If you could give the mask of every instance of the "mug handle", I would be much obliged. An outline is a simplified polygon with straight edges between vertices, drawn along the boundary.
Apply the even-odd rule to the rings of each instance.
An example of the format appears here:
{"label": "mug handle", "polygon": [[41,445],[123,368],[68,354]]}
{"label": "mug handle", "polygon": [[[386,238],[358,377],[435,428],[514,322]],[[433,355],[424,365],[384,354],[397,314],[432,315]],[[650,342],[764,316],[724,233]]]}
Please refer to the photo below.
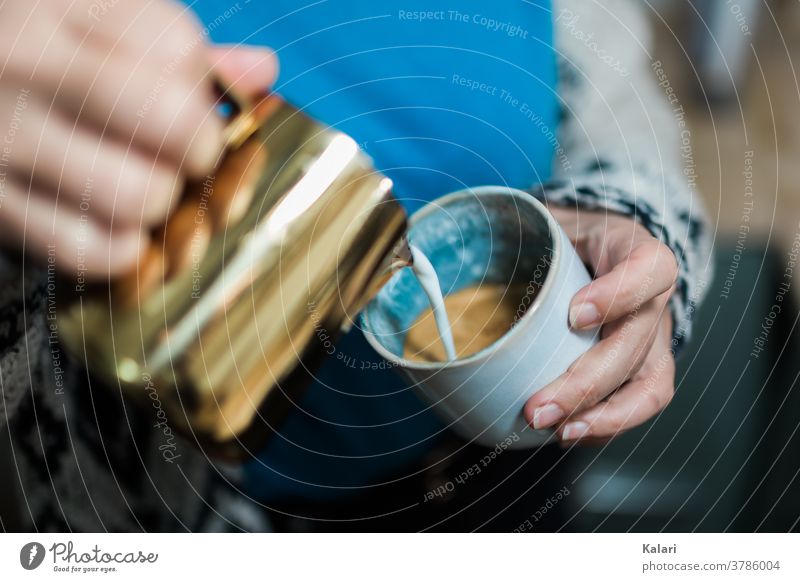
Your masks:
{"label": "mug handle", "polygon": [[242,145],[259,127],[254,115],[255,104],[268,96],[269,92],[265,90],[264,94],[256,101],[246,98],[224,83],[220,78],[214,76],[214,89],[217,96],[218,107],[225,119],[225,126],[223,132],[226,149],[235,149]]}

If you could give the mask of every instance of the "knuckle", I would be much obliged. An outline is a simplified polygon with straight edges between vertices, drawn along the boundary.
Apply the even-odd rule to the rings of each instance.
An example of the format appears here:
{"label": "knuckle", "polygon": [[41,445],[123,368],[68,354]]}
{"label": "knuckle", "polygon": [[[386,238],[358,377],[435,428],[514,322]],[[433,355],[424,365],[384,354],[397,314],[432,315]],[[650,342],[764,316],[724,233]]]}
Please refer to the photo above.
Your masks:
{"label": "knuckle", "polygon": [[[8,83],[10,79],[23,79],[31,76],[31,73],[35,66],[35,51],[25,51],[14,45],[16,35],[8,34],[0,31],[0,60],[3,64],[3,77],[5,82]],[[42,77],[37,75],[36,78]]]}
{"label": "knuckle", "polygon": [[146,201],[151,191],[161,188],[163,179],[156,173],[154,168],[139,160],[126,160],[119,173],[116,190],[116,207],[115,218],[120,221],[136,223],[142,219]]}
{"label": "knuckle", "polygon": [[170,131],[185,126],[184,119],[189,110],[188,105],[191,101],[191,94],[187,87],[173,79],[166,79],[159,93],[155,97],[151,112],[152,116],[151,123],[155,126]]}
{"label": "knuckle", "polygon": [[597,384],[590,381],[584,382],[582,381],[578,383],[571,382],[567,390],[565,390],[560,399],[562,404],[562,408],[569,414],[573,414],[578,411],[586,409],[597,403],[600,399],[598,395]]}
{"label": "knuckle", "polygon": [[161,223],[166,218],[175,196],[181,186],[182,181],[177,171],[162,165],[156,165],[153,169],[152,175],[144,191],[143,214],[143,220],[149,225]]}
{"label": "knuckle", "polygon": [[10,79],[21,80],[27,84],[31,82],[46,86],[52,89],[58,87],[64,72],[63,68],[64,62],[63,56],[78,52],[80,48],[65,31],[67,27],[58,24],[62,21],[55,15],[43,10],[36,11],[36,18],[28,20],[31,15],[26,13],[23,18],[14,17],[6,19],[6,8],[9,3],[5,3],[0,11],[0,63],[2,63],[2,78],[5,82]]}
{"label": "knuckle", "polygon": [[[584,370],[584,366],[582,362],[582,358],[579,359],[571,363],[566,370],[565,374],[567,385],[575,385],[583,387],[588,385],[589,383]],[[582,388],[578,390],[584,389]]]}
{"label": "knuckle", "polygon": [[592,365],[591,361],[586,360],[584,356],[571,364],[568,368],[566,374],[566,380],[560,393],[555,396],[564,404],[564,408],[573,410],[582,409],[595,404],[601,399],[600,384],[603,380],[603,374],[598,367]]}
{"label": "knuckle", "polygon": [[175,148],[176,152],[184,153],[190,144],[194,133],[199,124],[203,121],[200,109],[196,104],[198,94],[181,83],[169,82],[164,88],[162,93],[156,98],[152,111],[152,118],[150,122],[154,128],[160,128],[159,132],[163,141],[154,145],[158,147]]}
{"label": "knuckle", "polygon": [[672,383],[661,383],[645,390],[645,396],[647,400],[648,409],[652,410],[656,412],[663,410],[671,401],[674,395],[674,388]]}
{"label": "knuckle", "polygon": [[667,279],[667,286],[674,284],[678,277],[679,269],[677,259],[671,248],[661,241],[651,237],[650,239],[641,243],[641,247],[643,255],[649,258],[651,273],[657,274],[659,280]]}
{"label": "knuckle", "polygon": [[628,285],[622,285],[617,289],[615,291],[611,298],[611,304],[619,307],[620,308],[624,307],[634,310],[638,309],[637,301],[639,292],[634,286]]}
{"label": "knuckle", "polygon": [[26,26],[26,22],[29,18],[23,3],[4,3],[2,10],[3,16],[0,20],[0,56],[4,65],[3,70],[4,74],[8,73],[7,67],[14,64],[21,57],[25,57],[27,53],[36,52],[28,50],[20,50],[18,43],[18,38],[21,29],[25,27],[28,34],[34,36],[36,41],[42,41],[52,34],[51,30],[49,35],[45,23],[49,24],[52,17],[42,14],[39,19],[35,19]]}
{"label": "knuckle", "polygon": [[582,376],[584,367],[583,364],[586,354],[573,361],[569,365],[566,370],[565,374],[569,379],[573,379],[578,378]]}
{"label": "knuckle", "polygon": [[595,384],[588,382],[582,382],[577,384],[574,390],[574,395],[575,393],[577,403],[581,405],[587,405],[593,403],[595,392]]}
{"label": "knuckle", "polygon": [[[66,261],[66,267],[70,269],[76,268],[82,260],[79,256],[85,249],[85,258],[88,262],[93,255],[93,250],[98,248],[99,237],[98,230],[93,220],[79,221],[73,217],[68,217],[73,223],[54,230],[50,240],[55,249],[63,249],[64,253],[59,257],[61,261]],[[57,220],[64,221],[63,215]]]}
{"label": "knuckle", "polygon": [[191,59],[190,55],[198,51],[203,39],[203,31],[200,25],[186,13],[182,13],[167,26],[164,34],[159,41],[159,49],[161,56],[168,61],[177,64],[186,59]]}
{"label": "knuckle", "polygon": [[627,427],[627,419],[622,415],[618,413],[612,413],[614,414],[609,414],[605,420],[604,424],[600,429],[600,436],[614,436],[625,431]]}

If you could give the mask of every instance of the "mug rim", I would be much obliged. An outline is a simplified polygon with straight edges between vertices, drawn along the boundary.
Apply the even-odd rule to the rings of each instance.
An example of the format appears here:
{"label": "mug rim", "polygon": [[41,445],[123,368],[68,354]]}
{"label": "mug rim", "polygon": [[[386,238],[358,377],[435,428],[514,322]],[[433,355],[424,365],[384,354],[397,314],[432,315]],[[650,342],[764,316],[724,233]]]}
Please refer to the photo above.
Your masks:
{"label": "mug rim", "polygon": [[560,227],[553,216],[545,206],[530,193],[519,189],[505,186],[495,186],[488,185],[471,188],[467,188],[446,194],[431,201],[412,215],[409,219],[408,233],[410,233],[415,224],[431,213],[446,205],[463,198],[508,195],[533,206],[545,218],[552,243],[551,254],[551,263],[541,287],[530,305],[514,326],[500,338],[484,348],[466,357],[438,362],[430,362],[406,359],[391,352],[378,341],[369,324],[369,318],[366,308],[362,313],[362,332],[371,346],[385,359],[404,369],[429,370],[434,371],[444,367],[451,368],[471,365],[485,358],[499,349],[514,335],[518,333],[522,323],[533,318],[539,307],[555,284],[555,272],[560,267],[561,245]]}

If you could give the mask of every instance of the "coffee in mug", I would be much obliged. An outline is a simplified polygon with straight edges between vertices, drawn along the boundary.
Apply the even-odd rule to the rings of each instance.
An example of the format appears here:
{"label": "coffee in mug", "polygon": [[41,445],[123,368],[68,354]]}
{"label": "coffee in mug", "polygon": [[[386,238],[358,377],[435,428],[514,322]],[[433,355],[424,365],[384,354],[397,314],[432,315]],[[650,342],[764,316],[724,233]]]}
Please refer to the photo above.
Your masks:
{"label": "coffee in mug", "polygon": [[[525,313],[536,290],[527,290],[526,286],[521,284],[505,285],[488,283],[463,289],[444,297],[444,305],[449,321],[451,334],[457,358],[465,358],[489,347],[509,331],[520,316]],[[441,362],[449,360],[444,351],[441,341],[435,341],[440,333],[430,307],[420,314],[407,333],[404,348],[404,358],[411,361]]]}
{"label": "coffee in mug", "polygon": [[439,280],[454,338],[456,359],[446,359],[431,312],[428,297],[410,268],[397,271],[363,311],[361,321],[367,339],[380,355],[395,365],[409,378],[412,388],[443,418],[450,428],[468,440],[492,447],[505,440],[515,448],[539,446],[552,438],[552,430],[533,430],[522,415],[525,402],[536,392],[554,380],[597,341],[597,330],[574,331],[568,324],[569,305],[574,294],[592,280],[564,231],[545,207],[529,193],[505,187],[488,186],[461,191],[434,200],[411,217],[407,240],[429,259]]}

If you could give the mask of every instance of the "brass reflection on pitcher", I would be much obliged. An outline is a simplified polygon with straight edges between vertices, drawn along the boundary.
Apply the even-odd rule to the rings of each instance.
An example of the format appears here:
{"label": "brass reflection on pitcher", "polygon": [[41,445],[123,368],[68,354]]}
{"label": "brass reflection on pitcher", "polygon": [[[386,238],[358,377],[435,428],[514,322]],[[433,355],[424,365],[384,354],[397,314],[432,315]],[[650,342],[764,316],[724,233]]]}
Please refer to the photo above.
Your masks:
{"label": "brass reflection on pitcher", "polygon": [[110,283],[96,286],[82,295],[64,297],[58,323],[63,344],[96,374],[147,405],[142,378],[150,378],[171,424],[208,453],[227,458],[241,458],[264,443],[310,378],[308,372],[323,355],[312,323],[307,316],[307,304],[316,304],[320,324],[333,333],[352,323],[352,318],[388,278],[387,272],[404,264],[402,238],[406,228],[406,214],[391,192],[391,181],[373,169],[370,158],[361,152],[351,138],[314,121],[273,94],[255,104],[239,103],[226,133],[229,146],[215,174],[188,186],[165,225],[153,231],[138,270]]}

